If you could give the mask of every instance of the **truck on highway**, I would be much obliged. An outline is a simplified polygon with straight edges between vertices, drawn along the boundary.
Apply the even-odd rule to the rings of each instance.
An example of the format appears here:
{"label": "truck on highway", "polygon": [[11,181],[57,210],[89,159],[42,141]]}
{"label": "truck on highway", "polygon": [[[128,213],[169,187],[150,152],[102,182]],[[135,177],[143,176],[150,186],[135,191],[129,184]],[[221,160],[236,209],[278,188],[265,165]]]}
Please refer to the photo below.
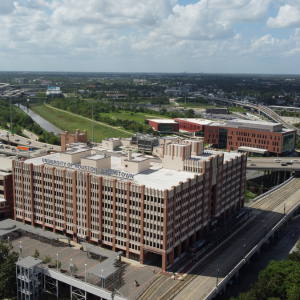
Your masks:
{"label": "truck on highway", "polygon": [[33,147],[21,146],[17,146],[17,149],[23,151],[33,151],[34,150]]}

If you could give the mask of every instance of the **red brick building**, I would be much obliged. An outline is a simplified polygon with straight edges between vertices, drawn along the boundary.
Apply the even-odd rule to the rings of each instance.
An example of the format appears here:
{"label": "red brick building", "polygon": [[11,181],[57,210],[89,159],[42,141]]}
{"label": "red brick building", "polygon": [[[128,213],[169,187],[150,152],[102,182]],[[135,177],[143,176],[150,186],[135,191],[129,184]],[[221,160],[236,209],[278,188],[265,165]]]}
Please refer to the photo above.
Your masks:
{"label": "red brick building", "polygon": [[13,193],[13,183],[12,174],[6,172],[0,171],[0,220],[3,220],[9,218],[13,218],[14,214]]}
{"label": "red brick building", "polygon": [[81,142],[82,143],[87,143],[87,132],[85,129],[82,134],[78,129],[77,129],[75,133],[69,133],[67,130],[65,133],[61,133],[61,151],[66,151],[67,149],[67,145],[69,144]]}
{"label": "red brick building", "polygon": [[171,119],[146,119],[144,123],[152,127],[155,131],[168,132],[175,131],[173,132],[179,131],[179,123]]}
{"label": "red brick building", "polygon": [[239,147],[246,147],[266,150],[273,154],[282,155],[289,153],[294,150],[296,139],[296,130],[285,129],[281,123],[261,122],[241,120],[235,120],[224,122],[217,122],[201,119],[183,119],[175,118],[174,120],[179,123],[179,129],[184,131],[193,132],[195,136],[199,136],[204,137],[204,142],[210,144],[216,145],[220,148],[225,148],[228,150],[238,150]]}

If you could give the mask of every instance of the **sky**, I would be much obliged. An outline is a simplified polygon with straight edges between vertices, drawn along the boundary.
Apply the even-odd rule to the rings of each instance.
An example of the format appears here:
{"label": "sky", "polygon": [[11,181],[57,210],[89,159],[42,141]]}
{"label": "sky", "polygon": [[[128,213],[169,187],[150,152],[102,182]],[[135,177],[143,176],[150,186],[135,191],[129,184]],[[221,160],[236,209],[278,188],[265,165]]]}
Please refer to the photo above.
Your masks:
{"label": "sky", "polygon": [[85,72],[158,72],[223,73],[288,74],[300,74],[300,0],[126,0],[0,0],[0,71],[52,71]]}

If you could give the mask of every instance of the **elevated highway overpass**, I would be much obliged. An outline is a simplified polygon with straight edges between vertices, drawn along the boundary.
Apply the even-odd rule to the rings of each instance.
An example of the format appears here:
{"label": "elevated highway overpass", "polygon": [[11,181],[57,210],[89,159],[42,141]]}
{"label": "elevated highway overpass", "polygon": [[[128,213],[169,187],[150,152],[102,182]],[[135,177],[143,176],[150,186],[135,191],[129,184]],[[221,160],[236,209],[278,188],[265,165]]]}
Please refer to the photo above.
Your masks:
{"label": "elevated highway overpass", "polygon": [[247,103],[245,103],[238,101],[234,100],[225,98],[211,97],[203,96],[201,97],[211,101],[216,101],[234,105],[237,106],[248,108],[254,111],[257,111],[262,113],[270,119],[277,123],[282,123],[284,127],[290,129],[295,130],[297,131],[297,135],[300,136],[300,129],[286,122],[278,115],[271,109],[265,106],[257,105],[258,106]]}
{"label": "elevated highway overpass", "polygon": [[[21,136],[15,135],[11,135],[10,132],[6,131],[7,130],[0,129],[0,140],[4,145],[10,145],[15,147],[20,146],[33,147],[31,148],[37,149],[41,149],[56,152],[60,152],[62,147],[40,142],[25,138]],[[31,144],[26,144],[29,143]]]}
{"label": "elevated highway overpass", "polygon": [[[300,177],[294,176],[275,190],[268,192],[261,197],[250,207],[251,211],[250,215],[246,218],[245,223],[237,232],[233,234],[204,257],[200,253],[198,259],[191,263],[192,267],[182,279],[175,283],[173,277],[163,280],[164,285],[159,285],[161,276],[157,281],[157,285],[153,284],[149,287],[157,296],[157,292],[160,288],[162,294],[156,299],[165,300],[169,299],[182,300],[190,300],[194,299],[205,300],[211,299],[223,290],[225,290],[228,283],[232,284],[238,279],[240,269],[250,265],[254,257],[259,258],[262,249],[267,250],[276,238],[280,237],[290,218],[299,213],[300,209]],[[145,300],[154,300],[153,296],[144,297],[145,293],[138,299]]]}
{"label": "elevated highway overpass", "polygon": [[[249,157],[247,161],[247,170],[251,170],[272,171],[284,171],[295,172],[300,171],[300,158],[296,157],[282,157],[278,158],[270,157]],[[286,166],[282,166],[282,164],[286,164]]]}

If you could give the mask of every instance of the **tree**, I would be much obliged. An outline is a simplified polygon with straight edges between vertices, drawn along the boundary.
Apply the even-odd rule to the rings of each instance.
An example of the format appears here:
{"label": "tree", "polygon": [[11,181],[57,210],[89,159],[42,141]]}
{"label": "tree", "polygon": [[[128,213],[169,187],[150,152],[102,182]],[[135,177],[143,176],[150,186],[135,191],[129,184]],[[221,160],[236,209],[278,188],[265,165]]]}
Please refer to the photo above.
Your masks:
{"label": "tree", "polygon": [[78,271],[78,266],[77,268],[76,264],[73,264],[73,269],[72,274],[75,275]]}
{"label": "tree", "polygon": [[39,256],[39,251],[36,249],[33,256],[36,260]]}
{"label": "tree", "polygon": [[12,251],[13,247],[11,243],[4,243],[3,239],[0,239],[0,298],[4,297],[7,298],[14,295],[16,290],[16,269],[15,264],[18,260],[19,255],[18,254],[18,253]]}
{"label": "tree", "polygon": [[50,255],[46,255],[43,261],[46,265],[47,264],[51,262],[51,258]]}
{"label": "tree", "polygon": [[61,262],[59,260],[55,260],[55,267],[58,267],[60,270],[61,266]]}

